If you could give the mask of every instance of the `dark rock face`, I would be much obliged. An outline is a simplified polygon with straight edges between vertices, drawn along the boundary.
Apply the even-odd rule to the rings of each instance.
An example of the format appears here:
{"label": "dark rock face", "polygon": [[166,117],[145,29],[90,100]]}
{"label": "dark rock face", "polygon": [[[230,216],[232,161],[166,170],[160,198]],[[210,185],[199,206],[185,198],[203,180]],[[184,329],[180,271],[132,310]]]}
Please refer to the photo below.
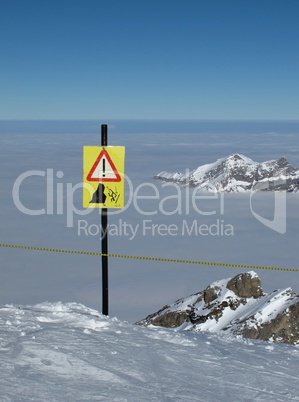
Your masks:
{"label": "dark rock face", "polygon": [[257,277],[252,277],[250,274],[246,273],[242,274],[236,276],[230,280],[227,284],[227,288],[235,293],[239,297],[249,298],[252,297],[257,298],[263,295],[263,292],[261,286],[261,280]]}
{"label": "dark rock face", "polygon": [[289,288],[282,291],[275,291],[270,294],[263,293],[259,277],[253,271],[239,274],[230,279],[216,282],[208,286],[205,290],[175,302],[171,305],[165,306],[156,313],[150,315],[136,324],[147,326],[151,325],[172,328],[181,327],[185,330],[203,331],[205,330],[214,332],[220,330],[229,331],[247,338],[282,342],[295,345],[299,343],[299,297]]}
{"label": "dark rock face", "polygon": [[206,304],[210,303],[217,298],[221,289],[216,287],[208,286],[204,292],[204,300]]}
{"label": "dark rock face", "polygon": [[157,317],[154,321],[154,325],[158,326],[162,326],[168,328],[174,328],[178,327],[184,323],[185,322],[189,320],[189,315],[185,312],[167,312],[162,316]]}
{"label": "dark rock face", "polygon": [[[294,302],[290,307],[285,309],[274,318],[268,322],[262,324],[258,326],[251,326],[246,323],[244,325],[241,332],[240,332],[244,337],[254,339],[268,340],[270,339],[274,341],[287,343],[290,344],[299,344],[299,296],[292,293],[288,291],[290,298],[294,300]],[[236,333],[239,333],[237,330]]]}

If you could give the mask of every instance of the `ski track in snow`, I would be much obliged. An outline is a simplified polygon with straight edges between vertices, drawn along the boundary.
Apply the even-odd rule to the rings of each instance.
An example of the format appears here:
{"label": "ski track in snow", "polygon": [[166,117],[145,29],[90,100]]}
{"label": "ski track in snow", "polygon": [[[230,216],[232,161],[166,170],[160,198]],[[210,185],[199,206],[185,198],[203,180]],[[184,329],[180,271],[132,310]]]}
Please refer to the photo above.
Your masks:
{"label": "ski track in snow", "polygon": [[32,306],[5,305],[0,308],[0,347],[1,377],[0,381],[1,401],[166,401],[299,401],[298,367],[299,349],[291,346],[243,339],[224,334],[181,332],[159,328],[145,328],[103,316],[96,311],[76,303],[43,303]]}

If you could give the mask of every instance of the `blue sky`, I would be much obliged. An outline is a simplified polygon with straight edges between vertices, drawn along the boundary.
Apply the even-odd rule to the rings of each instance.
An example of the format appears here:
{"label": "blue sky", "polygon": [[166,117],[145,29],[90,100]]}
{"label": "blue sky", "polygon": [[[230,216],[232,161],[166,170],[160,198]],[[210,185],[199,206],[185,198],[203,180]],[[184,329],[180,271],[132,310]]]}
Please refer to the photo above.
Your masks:
{"label": "blue sky", "polygon": [[1,0],[0,29],[0,119],[225,119],[298,119],[299,103],[299,0],[152,0],[148,2],[137,0]]}

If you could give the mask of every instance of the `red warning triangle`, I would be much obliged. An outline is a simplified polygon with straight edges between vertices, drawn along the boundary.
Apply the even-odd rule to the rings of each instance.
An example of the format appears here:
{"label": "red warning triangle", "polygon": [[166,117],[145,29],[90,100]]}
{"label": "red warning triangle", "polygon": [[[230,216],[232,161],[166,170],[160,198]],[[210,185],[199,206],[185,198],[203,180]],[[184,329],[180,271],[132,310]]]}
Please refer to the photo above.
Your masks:
{"label": "red warning triangle", "polygon": [[86,178],[87,181],[96,182],[120,182],[121,178],[108,152],[104,148],[100,153],[92,167]]}

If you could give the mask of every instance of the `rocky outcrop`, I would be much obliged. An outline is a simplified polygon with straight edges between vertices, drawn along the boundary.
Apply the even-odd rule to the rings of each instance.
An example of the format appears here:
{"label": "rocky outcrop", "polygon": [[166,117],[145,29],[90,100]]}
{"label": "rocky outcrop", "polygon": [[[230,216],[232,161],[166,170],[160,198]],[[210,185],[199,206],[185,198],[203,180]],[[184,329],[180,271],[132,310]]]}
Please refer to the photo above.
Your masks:
{"label": "rocky outcrop", "polygon": [[252,297],[257,298],[263,295],[263,292],[261,286],[261,282],[258,276],[253,276],[248,273],[244,273],[246,274],[241,274],[236,276],[229,280],[226,287],[230,290],[234,292],[238,297],[248,298]]}
{"label": "rocky outcrop", "polygon": [[227,331],[247,338],[289,343],[294,345],[299,344],[299,297],[290,288],[282,290],[276,290],[269,294],[263,292],[260,279],[254,272],[250,271],[225,280],[215,282],[202,291],[188,297],[179,300],[170,305],[165,306],[157,312],[138,322],[139,325],[150,325],[159,326],[181,330],[206,331],[216,332],[221,331]]}
{"label": "rocky outcrop", "polygon": [[196,169],[191,171],[188,170],[184,173],[171,173],[164,171],[154,176],[154,178],[191,186],[195,186],[207,191],[218,192],[241,192],[250,190],[259,191],[282,191],[295,192],[299,190],[299,169],[295,169],[284,157],[275,160],[258,163],[243,155],[238,154],[234,154],[225,158],[219,159],[213,163],[200,166]]}
{"label": "rocky outcrop", "polygon": [[290,307],[289,311],[278,314],[272,321],[259,326],[244,326],[243,330],[241,333],[244,337],[253,339],[270,340],[288,343],[291,344],[298,344],[299,322],[299,303],[298,303]]}

